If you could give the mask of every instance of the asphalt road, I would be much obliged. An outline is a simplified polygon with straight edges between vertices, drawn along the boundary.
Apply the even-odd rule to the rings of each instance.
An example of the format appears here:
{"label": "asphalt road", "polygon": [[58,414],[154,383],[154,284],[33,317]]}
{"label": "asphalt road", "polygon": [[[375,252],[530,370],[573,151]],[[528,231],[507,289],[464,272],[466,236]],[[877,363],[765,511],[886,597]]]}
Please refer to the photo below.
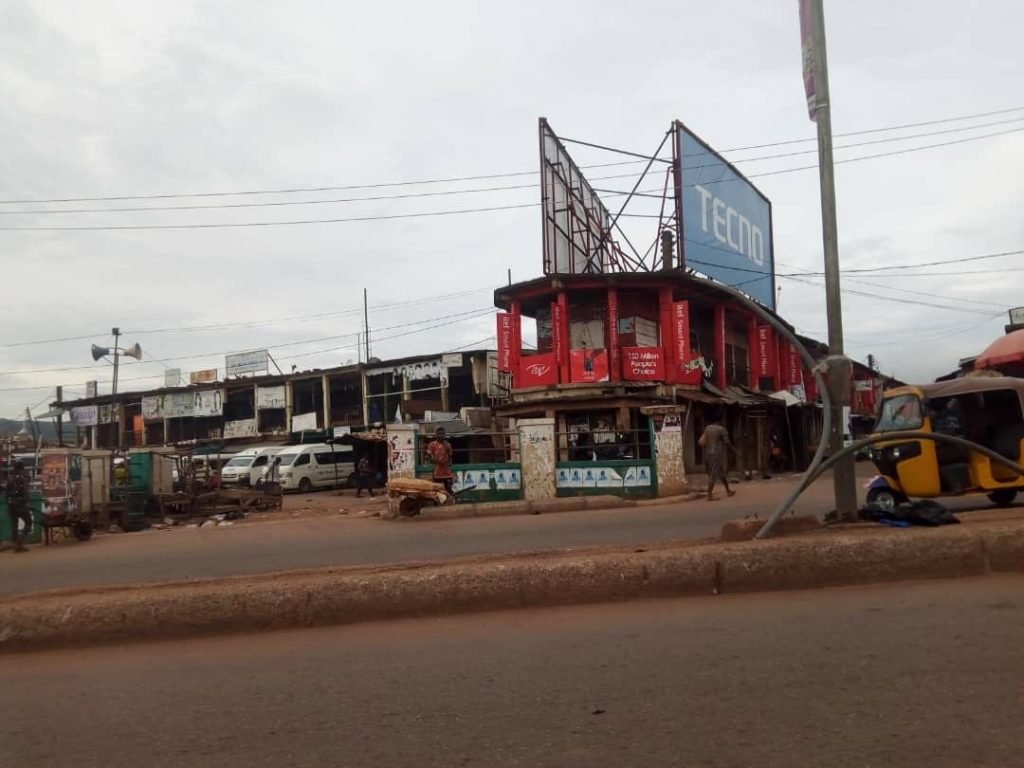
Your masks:
{"label": "asphalt road", "polygon": [[[447,559],[452,557],[612,545],[642,545],[674,540],[716,536],[724,522],[754,514],[766,519],[791,486],[791,479],[739,484],[737,496],[713,502],[697,501],[661,506],[523,516],[442,521],[355,519],[340,516],[236,525],[229,528],[195,529],[184,528],[129,534],[98,536],[90,542],[64,541],[49,547],[33,547],[31,553],[15,555],[9,549],[0,553],[0,597],[47,589],[187,580],[331,566],[379,564]],[[797,512],[822,514],[831,509],[831,479],[820,480],[798,503]],[[959,507],[980,503],[975,499],[955,502]],[[353,499],[343,502],[351,508]]]}
{"label": "asphalt road", "polygon": [[832,766],[1019,766],[1024,747],[1024,576],[793,593],[699,598],[408,621],[181,642],[0,657],[4,716],[0,720],[0,764],[41,767],[186,766],[193,768],[340,766],[645,766],[751,766],[789,768]]}

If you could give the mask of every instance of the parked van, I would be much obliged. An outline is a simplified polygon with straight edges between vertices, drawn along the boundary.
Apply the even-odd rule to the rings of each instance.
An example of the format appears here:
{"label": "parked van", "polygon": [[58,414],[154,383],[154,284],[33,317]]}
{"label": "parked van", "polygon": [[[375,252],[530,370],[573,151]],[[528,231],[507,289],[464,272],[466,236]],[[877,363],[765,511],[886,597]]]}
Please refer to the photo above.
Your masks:
{"label": "parked van", "polygon": [[224,486],[255,487],[267,469],[269,459],[281,449],[275,447],[247,449],[238,453],[225,464],[221,473],[221,481]]}
{"label": "parked van", "polygon": [[355,479],[354,454],[350,446],[333,446],[325,444],[307,444],[284,447],[275,454],[274,459],[280,458],[280,480],[282,489],[306,492],[318,488],[339,487],[352,485]]}

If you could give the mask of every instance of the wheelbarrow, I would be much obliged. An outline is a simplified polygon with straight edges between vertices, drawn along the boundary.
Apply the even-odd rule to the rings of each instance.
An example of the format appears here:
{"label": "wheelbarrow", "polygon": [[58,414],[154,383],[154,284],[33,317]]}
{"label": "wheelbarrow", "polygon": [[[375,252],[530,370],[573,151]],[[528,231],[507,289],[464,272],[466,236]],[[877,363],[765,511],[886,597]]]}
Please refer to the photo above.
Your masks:
{"label": "wheelbarrow", "polygon": [[389,499],[398,499],[398,514],[405,517],[414,517],[420,514],[425,507],[440,506],[457,503],[459,496],[475,489],[475,486],[466,487],[455,493],[448,492],[443,484],[428,480],[408,478],[397,478],[389,481],[388,488]]}

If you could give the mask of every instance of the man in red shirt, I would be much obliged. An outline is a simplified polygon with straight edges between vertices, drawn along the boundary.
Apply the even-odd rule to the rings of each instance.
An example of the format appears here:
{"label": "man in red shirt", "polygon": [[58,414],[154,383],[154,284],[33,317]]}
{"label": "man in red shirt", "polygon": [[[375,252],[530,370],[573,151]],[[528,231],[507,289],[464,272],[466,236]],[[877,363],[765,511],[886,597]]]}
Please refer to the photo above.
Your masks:
{"label": "man in red shirt", "polygon": [[433,480],[443,484],[449,494],[453,493],[452,454],[452,445],[447,441],[445,429],[439,427],[435,433],[434,439],[428,444],[427,451],[429,461],[434,465],[433,474]]}

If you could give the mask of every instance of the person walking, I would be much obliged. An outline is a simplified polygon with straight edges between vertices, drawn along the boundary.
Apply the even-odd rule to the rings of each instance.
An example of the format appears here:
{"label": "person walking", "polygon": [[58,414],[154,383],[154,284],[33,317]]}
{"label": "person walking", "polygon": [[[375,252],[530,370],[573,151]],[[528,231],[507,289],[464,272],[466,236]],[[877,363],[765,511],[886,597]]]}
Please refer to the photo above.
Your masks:
{"label": "person walking", "polygon": [[712,491],[718,481],[722,483],[729,497],[734,496],[735,492],[730,488],[727,475],[728,467],[728,451],[737,452],[729,438],[728,432],[722,424],[720,416],[708,425],[699,439],[698,443],[704,450],[704,460],[706,472],[708,477],[707,500],[717,500]]}
{"label": "person walking", "polygon": [[[28,480],[23,461],[16,460],[5,487],[6,501],[10,518],[11,534],[15,552],[19,553],[28,551],[23,542],[32,529],[33,522],[28,502]],[[25,528],[19,532],[19,522],[24,522]]]}
{"label": "person walking", "polygon": [[453,494],[454,477],[452,473],[452,447],[446,436],[444,428],[440,427],[436,430],[434,438],[427,447],[428,458],[434,466],[433,473],[433,480],[442,484],[449,495]]}
{"label": "person walking", "polygon": [[373,486],[374,474],[372,466],[367,455],[363,454],[358,461],[356,469],[357,475],[357,491],[356,498],[360,498],[364,488],[368,491],[371,498],[374,498]]}

